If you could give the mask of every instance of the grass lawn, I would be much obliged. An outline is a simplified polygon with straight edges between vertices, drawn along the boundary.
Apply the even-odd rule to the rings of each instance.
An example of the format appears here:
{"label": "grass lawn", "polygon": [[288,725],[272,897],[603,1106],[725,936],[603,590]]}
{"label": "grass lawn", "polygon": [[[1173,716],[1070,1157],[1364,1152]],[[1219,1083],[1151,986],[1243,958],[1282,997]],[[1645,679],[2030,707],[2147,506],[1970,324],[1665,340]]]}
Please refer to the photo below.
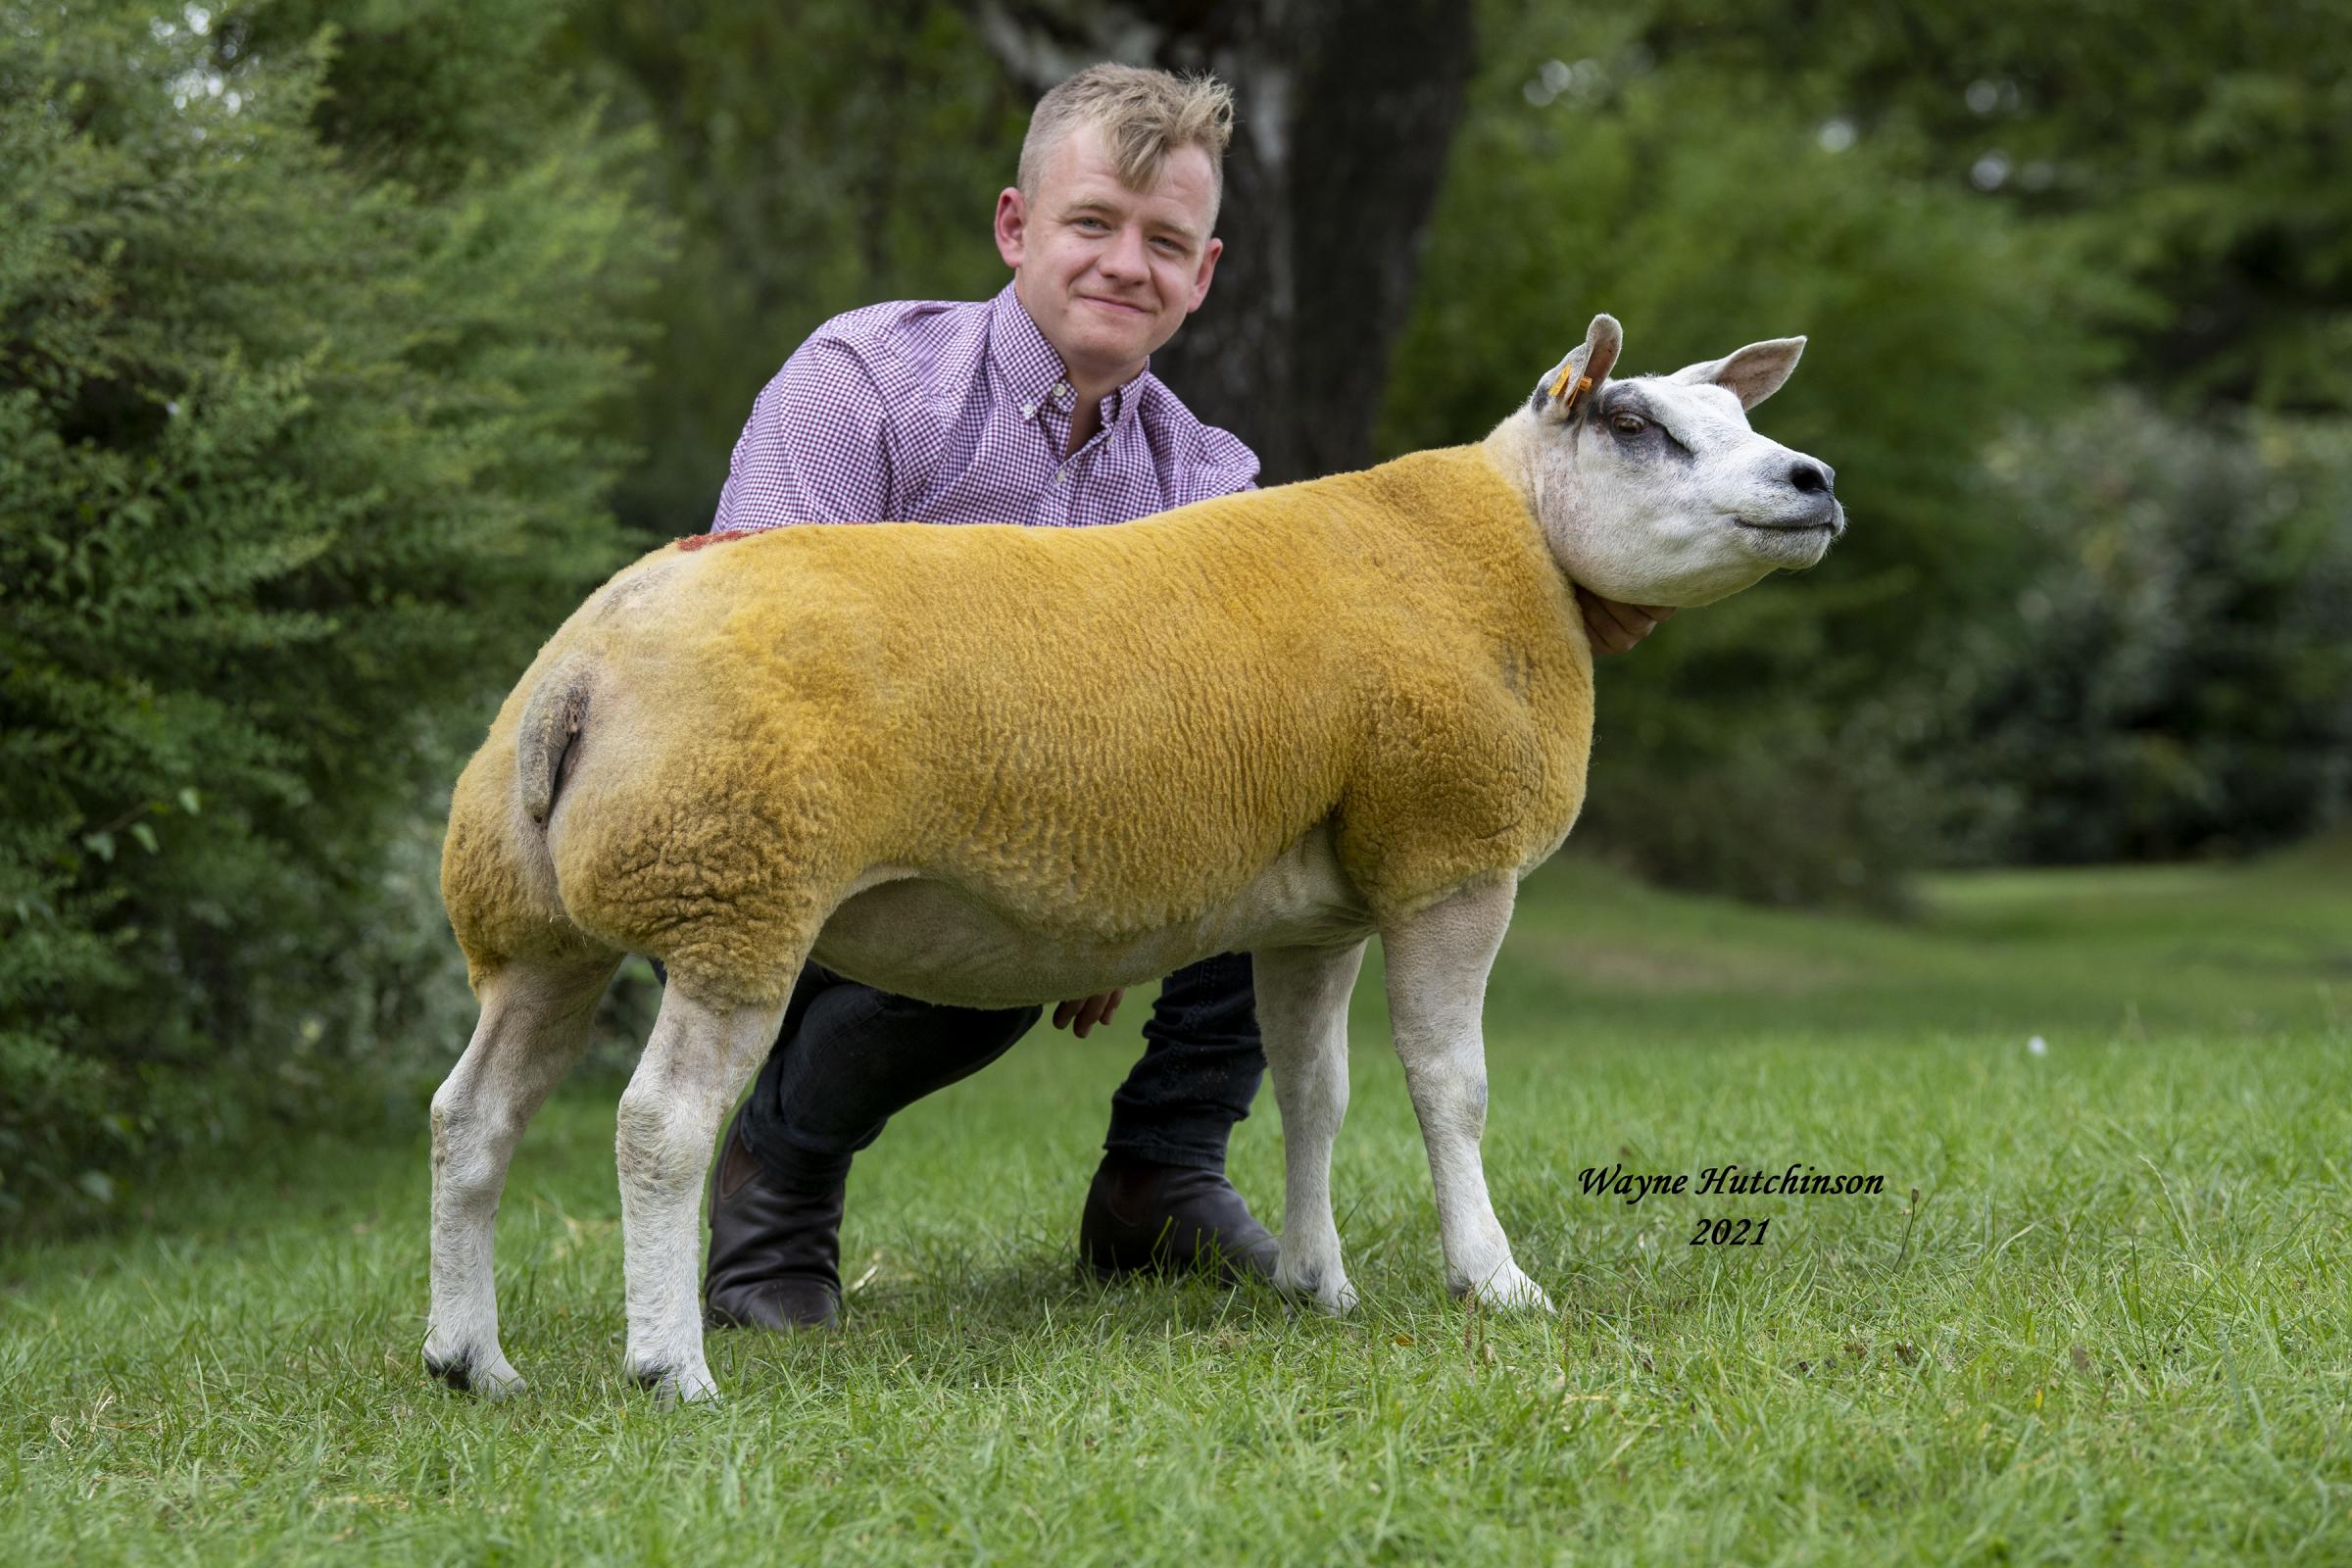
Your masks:
{"label": "grass lawn", "polygon": [[[720,1407],[659,1412],[619,1375],[622,1292],[612,1138],[616,1082],[573,1083],[535,1124],[514,1165],[499,1240],[505,1346],[534,1392],[498,1408],[446,1393],[422,1375],[427,1181],[422,1129],[394,1146],[255,1149],[248,1168],[170,1197],[140,1233],[0,1250],[0,1402],[10,1438],[0,1530],[9,1562],[387,1560],[555,1562],[1349,1561],[1760,1563],[2352,1562],[2352,855],[2340,846],[2250,867],[1979,875],[1935,882],[1916,924],[1776,913],[1650,892],[1571,860],[1531,881],[1491,995],[1489,1174],[1521,1261],[1561,1306],[1556,1319],[1472,1314],[1444,1293],[1428,1175],[1373,975],[1357,990],[1354,1098],[1334,1177],[1360,1305],[1348,1321],[1292,1314],[1272,1294],[1185,1284],[1099,1287],[1074,1276],[1070,1243],[1110,1093],[1141,1046],[1131,1023],[1084,1043],[1042,1031],[990,1071],[907,1113],[857,1167],[846,1233],[847,1330],[790,1341],[713,1336]],[[1883,1177],[1883,1196],[1588,1196],[1577,1173],[1617,1163],[1645,1173],[1797,1164]],[[1280,1213],[1280,1134],[1269,1094],[1235,1138],[1234,1177],[1264,1216]],[[1761,1246],[1690,1246],[1712,1218],[1771,1220]]]}

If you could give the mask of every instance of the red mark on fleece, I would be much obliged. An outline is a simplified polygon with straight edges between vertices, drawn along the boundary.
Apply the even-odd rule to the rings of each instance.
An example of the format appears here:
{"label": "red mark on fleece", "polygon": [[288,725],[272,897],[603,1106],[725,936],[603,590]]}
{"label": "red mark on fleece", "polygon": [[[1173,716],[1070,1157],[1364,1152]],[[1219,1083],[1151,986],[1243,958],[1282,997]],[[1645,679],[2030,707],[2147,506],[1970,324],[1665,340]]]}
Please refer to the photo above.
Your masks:
{"label": "red mark on fleece", "polygon": [[714,543],[749,537],[754,530],[731,530],[722,532],[710,532],[680,538],[676,542],[682,551],[694,551]]}
{"label": "red mark on fleece", "polygon": [[[766,523],[748,527],[682,537],[675,541],[682,551],[695,551],[709,545],[738,539],[754,537],[791,524]],[[822,526],[871,525],[863,521],[843,520]]]}

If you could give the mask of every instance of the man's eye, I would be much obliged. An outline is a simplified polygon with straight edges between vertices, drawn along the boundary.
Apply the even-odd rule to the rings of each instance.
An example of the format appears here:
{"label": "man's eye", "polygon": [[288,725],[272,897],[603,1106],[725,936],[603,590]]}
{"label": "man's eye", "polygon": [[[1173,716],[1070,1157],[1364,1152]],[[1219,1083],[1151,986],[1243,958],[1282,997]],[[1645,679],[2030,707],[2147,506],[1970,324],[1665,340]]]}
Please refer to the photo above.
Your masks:
{"label": "man's eye", "polygon": [[1095,218],[1082,218],[1077,220],[1078,226],[1089,228],[1105,228],[1108,226],[1102,220]]}
{"label": "man's eye", "polygon": [[1612,416],[1611,425],[1618,433],[1626,435],[1638,435],[1647,428],[1647,421],[1636,415],[1622,413]]}

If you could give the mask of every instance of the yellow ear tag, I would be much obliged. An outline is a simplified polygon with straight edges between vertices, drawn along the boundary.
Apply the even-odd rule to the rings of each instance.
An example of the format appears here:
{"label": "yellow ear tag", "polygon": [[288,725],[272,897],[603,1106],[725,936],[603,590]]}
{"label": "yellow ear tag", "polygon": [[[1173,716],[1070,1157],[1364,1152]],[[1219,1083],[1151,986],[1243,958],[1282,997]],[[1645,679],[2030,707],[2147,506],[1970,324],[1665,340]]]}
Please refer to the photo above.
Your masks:
{"label": "yellow ear tag", "polygon": [[1556,400],[1565,399],[1562,403],[1563,413],[1572,411],[1578,396],[1591,389],[1592,382],[1589,375],[1577,377],[1572,388],[1569,381],[1574,369],[1572,365],[1564,364],[1550,391],[1550,396]]}

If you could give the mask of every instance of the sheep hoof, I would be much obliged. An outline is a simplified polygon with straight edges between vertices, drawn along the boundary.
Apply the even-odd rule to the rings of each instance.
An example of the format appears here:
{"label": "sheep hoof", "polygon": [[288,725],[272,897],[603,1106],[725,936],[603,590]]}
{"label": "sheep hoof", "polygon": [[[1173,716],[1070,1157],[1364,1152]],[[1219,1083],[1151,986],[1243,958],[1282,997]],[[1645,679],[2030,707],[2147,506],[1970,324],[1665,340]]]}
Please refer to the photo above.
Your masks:
{"label": "sheep hoof", "polygon": [[423,1357],[426,1372],[456,1392],[474,1394],[493,1403],[527,1392],[527,1382],[495,1350],[488,1358],[478,1358],[469,1353],[440,1354],[428,1350]]}
{"label": "sheep hoof", "polygon": [[631,1376],[638,1385],[653,1394],[657,1406],[666,1408],[687,1404],[715,1402],[718,1397],[717,1385],[706,1366],[671,1368],[657,1366],[632,1366]]}
{"label": "sheep hoof", "polygon": [[1306,1265],[1293,1266],[1285,1259],[1277,1263],[1273,1281],[1279,1290],[1295,1298],[1305,1298],[1318,1311],[1331,1316],[1346,1316],[1359,1301],[1356,1291],[1339,1266],[1318,1267]]}
{"label": "sheep hoof", "polygon": [[1514,1264],[1505,1264],[1468,1292],[1481,1306],[1501,1309],[1525,1309],[1552,1313],[1555,1308],[1544,1291]]}

